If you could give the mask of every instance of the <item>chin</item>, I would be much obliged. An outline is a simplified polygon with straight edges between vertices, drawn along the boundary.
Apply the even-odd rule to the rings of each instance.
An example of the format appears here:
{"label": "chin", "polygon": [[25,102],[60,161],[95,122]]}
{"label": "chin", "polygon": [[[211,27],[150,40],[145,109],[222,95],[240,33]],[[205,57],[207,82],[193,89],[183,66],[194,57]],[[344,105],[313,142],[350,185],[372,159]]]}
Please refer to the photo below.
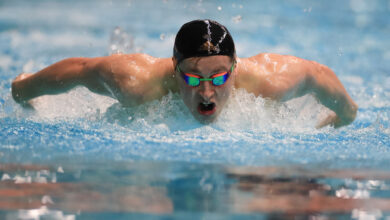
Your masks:
{"label": "chin", "polygon": [[215,121],[217,117],[213,117],[207,116],[209,117],[199,116],[194,117],[201,123],[203,124],[207,124],[206,125],[211,123]]}
{"label": "chin", "polygon": [[197,119],[200,123],[205,124],[209,124],[215,121],[216,120],[219,113],[220,112],[216,112],[211,115],[203,115],[198,112],[194,113],[196,114],[193,114],[195,119]]}
{"label": "chin", "polygon": [[199,116],[195,117],[200,123],[205,124],[209,124],[213,122],[217,119],[217,116]]}

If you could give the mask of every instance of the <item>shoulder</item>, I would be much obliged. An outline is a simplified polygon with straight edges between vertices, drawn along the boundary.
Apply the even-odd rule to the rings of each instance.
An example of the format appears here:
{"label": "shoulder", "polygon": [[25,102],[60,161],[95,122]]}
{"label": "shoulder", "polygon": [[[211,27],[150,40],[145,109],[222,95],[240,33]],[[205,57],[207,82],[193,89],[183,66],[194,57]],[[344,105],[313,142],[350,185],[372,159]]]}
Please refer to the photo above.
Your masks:
{"label": "shoulder", "polygon": [[102,68],[109,66],[112,66],[113,64],[120,65],[120,67],[129,66],[148,66],[152,64],[153,64],[160,59],[146,54],[136,53],[138,54],[115,54],[108,56],[93,58],[92,58],[91,62],[93,62],[97,65]]}
{"label": "shoulder", "polygon": [[240,88],[241,87],[246,89],[250,92],[252,92],[256,95],[261,95],[265,97],[271,97],[281,88],[287,86],[291,80],[291,79],[300,78],[307,72],[307,66],[310,61],[297,57],[289,55],[285,55],[269,53],[261,53],[251,57],[238,59],[237,68],[237,74],[236,87]]}
{"label": "shoulder", "polygon": [[148,78],[154,71],[156,69],[155,66],[160,64],[165,59],[161,58],[157,58],[146,54],[137,53],[139,54],[116,54],[108,56],[103,57],[91,58],[88,63],[89,63],[89,68],[94,70],[93,72],[97,73],[101,76],[122,77],[128,77],[129,75],[136,76],[143,78]]}
{"label": "shoulder", "polygon": [[254,56],[246,58],[239,58],[237,64],[237,74],[242,77],[245,76],[249,76],[254,77],[258,79],[263,78],[270,77],[279,73],[291,72],[294,68],[294,70],[305,62],[305,60],[294,56],[277,54],[269,53],[261,53]]}
{"label": "shoulder", "polygon": [[279,65],[300,65],[305,63],[309,61],[295,56],[290,55],[286,55],[271,53],[261,53],[246,59],[250,62],[259,62],[263,65],[275,67],[282,67]]}
{"label": "shoulder", "polygon": [[165,83],[164,79],[169,81],[169,74],[173,74],[172,60],[169,58],[158,58],[145,54],[116,54],[110,56],[97,58],[97,70],[98,76],[111,87],[118,91],[117,97],[123,104],[132,105],[131,103],[140,103],[159,98],[169,92],[165,87],[171,84]]}

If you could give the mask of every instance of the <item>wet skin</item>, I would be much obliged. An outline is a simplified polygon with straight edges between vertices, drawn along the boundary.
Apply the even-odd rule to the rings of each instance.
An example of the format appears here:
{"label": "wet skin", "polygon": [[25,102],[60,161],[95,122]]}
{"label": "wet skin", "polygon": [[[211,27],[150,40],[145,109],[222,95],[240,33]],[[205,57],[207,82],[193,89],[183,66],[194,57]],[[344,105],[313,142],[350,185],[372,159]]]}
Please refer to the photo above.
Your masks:
{"label": "wet skin", "polygon": [[[349,95],[335,73],[329,68],[319,63],[292,56],[264,53],[248,58],[234,58],[237,62],[233,72],[224,85],[215,86],[209,81],[201,81],[200,85],[194,88],[187,85],[181,76],[175,69],[177,63],[174,58],[157,58],[144,54],[118,54],[105,57],[89,58],[69,58],[56,63],[34,74],[23,73],[16,77],[12,83],[12,95],[15,101],[21,104],[31,103],[32,99],[44,95],[57,94],[66,92],[76,86],[84,86],[94,93],[109,96],[116,99],[124,106],[135,106],[153,100],[159,99],[171,92],[180,92],[183,101],[195,118],[204,123],[213,122],[224,106],[233,88],[243,88],[254,95],[278,101],[285,101],[311,93],[321,104],[330,109],[333,112],[315,126],[319,128],[330,125],[336,128],[350,124],[355,119],[358,107]],[[208,78],[217,73],[229,71],[233,61],[229,56],[210,56],[208,57],[197,57],[185,59],[178,64],[181,70],[201,77]],[[207,105],[213,103],[212,109]],[[207,106],[207,108],[198,109]]]}
{"label": "wet skin", "polygon": [[182,72],[175,71],[177,81],[179,86],[180,94],[185,104],[197,120],[204,123],[208,123],[215,120],[223,108],[227,101],[234,86],[234,71],[229,73],[229,77],[223,85],[217,86],[213,85],[211,81],[201,81],[200,85],[196,87],[192,87],[186,83],[182,76],[183,72],[188,73],[199,76],[202,78],[210,78],[214,75],[223,72],[229,72],[233,64],[233,59],[227,56],[212,56],[208,57],[189,58],[184,60],[179,64],[173,59],[175,66],[178,65]]}

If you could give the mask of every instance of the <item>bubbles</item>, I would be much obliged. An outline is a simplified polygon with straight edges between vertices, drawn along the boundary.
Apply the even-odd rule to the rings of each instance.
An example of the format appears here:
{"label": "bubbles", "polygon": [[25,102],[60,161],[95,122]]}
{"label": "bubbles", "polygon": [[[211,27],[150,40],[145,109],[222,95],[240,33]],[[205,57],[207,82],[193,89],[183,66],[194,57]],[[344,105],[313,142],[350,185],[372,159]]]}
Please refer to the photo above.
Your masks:
{"label": "bubbles", "polygon": [[305,8],[304,7],[303,12],[307,13],[311,13],[312,9],[312,7],[307,7],[309,8]]}
{"label": "bubbles", "polygon": [[49,209],[45,206],[41,206],[40,208],[36,209],[29,209],[27,210],[21,209],[17,211],[8,213],[7,212],[6,219],[53,219],[70,220],[74,220],[76,219],[76,215],[72,214],[64,214],[64,211],[54,210]]}
{"label": "bubbles", "polygon": [[341,47],[339,47],[337,53],[338,56],[342,56],[344,53],[343,48]]}
{"label": "bubbles", "polygon": [[[39,98],[35,100],[35,105],[36,113],[31,116],[36,120],[44,119],[49,120],[70,120],[80,118],[86,118],[90,120],[100,120],[121,125],[127,127],[131,127],[135,130],[139,129],[144,130],[148,126],[154,134],[162,131],[166,133],[172,134],[171,129],[174,131],[181,130],[185,130],[199,124],[193,117],[181,99],[179,95],[171,93],[159,100],[153,101],[139,106],[128,108],[124,108],[114,100],[101,96],[92,94],[84,88],[80,88],[67,94],[56,96],[48,96]],[[246,92],[244,89],[235,90],[226,106],[215,123],[210,126],[226,131],[235,130],[257,131],[286,130],[294,131],[300,128],[310,130],[313,128],[318,116],[324,109],[310,96],[285,103],[280,103],[260,98]],[[297,126],[291,126],[291,122]]]}
{"label": "bubbles", "polygon": [[[44,97],[53,98],[45,103],[37,103],[35,115],[24,116],[40,124],[50,123],[49,127],[58,127],[54,130],[46,130],[39,135],[40,141],[46,140],[64,148],[67,155],[80,153],[89,155],[93,158],[98,156],[115,157],[117,161],[138,158],[147,158],[155,160],[176,160],[209,162],[218,161],[240,164],[250,164],[269,163],[271,158],[276,157],[285,158],[286,152],[301,154],[305,147],[299,148],[294,148],[294,143],[304,143],[315,136],[319,131],[315,130],[314,126],[320,116],[326,112],[311,96],[305,97],[285,103],[280,103],[257,97],[243,90],[235,90],[227,104],[216,121],[208,125],[204,125],[195,120],[181,99],[179,94],[171,93],[161,99],[130,108],[124,108],[118,102],[105,103],[107,99],[101,96],[85,97],[87,91],[80,88],[70,93],[55,97]],[[45,146],[37,154],[37,158],[42,158],[44,154],[52,157],[50,147]],[[27,128],[23,130],[23,135],[28,139],[34,138],[34,134],[28,134],[32,131],[26,124]],[[26,147],[19,147],[18,152],[30,151]],[[296,160],[311,160],[306,157],[297,157]],[[10,150],[4,152],[8,157]],[[61,151],[55,154],[62,155]],[[58,167],[58,172],[63,171]],[[18,133],[11,136],[19,136]],[[141,146],[142,150],[135,146]]]}
{"label": "bubbles", "polygon": [[29,60],[26,64],[23,65],[23,72],[28,73],[34,72],[33,71],[34,62],[33,60]]}
{"label": "bubbles", "polygon": [[0,69],[6,70],[11,66],[12,62],[12,60],[10,56],[4,55],[0,55]]}
{"label": "bubbles", "polygon": [[124,53],[130,53],[134,51],[135,50],[134,45],[134,39],[132,35],[130,35],[123,31],[120,27],[116,27],[113,31],[111,35],[110,40],[109,54]]}
{"label": "bubbles", "polygon": [[353,209],[351,217],[353,219],[381,219],[383,216],[382,211],[378,209],[371,210],[357,209]]}
{"label": "bubbles", "polygon": [[2,176],[1,181],[11,180],[9,179],[11,179],[9,175],[6,173],[5,172]]}
{"label": "bubbles", "polygon": [[244,90],[236,90],[232,97],[218,119],[217,125],[235,130],[238,129],[243,129],[247,131],[264,132],[278,131],[291,132],[305,131],[307,132],[312,131],[315,124],[320,117],[328,111],[316,102],[311,96],[307,96],[284,103],[277,102],[261,98],[248,93]]}
{"label": "bubbles", "polygon": [[41,203],[44,204],[54,204],[54,203],[51,197],[47,195],[44,195],[41,200]]}
{"label": "bubbles", "polygon": [[160,35],[160,40],[164,40],[165,38],[165,34],[163,33],[161,34]]}
{"label": "bubbles", "polygon": [[369,2],[362,0],[350,0],[350,6],[353,11],[357,13],[365,12],[374,10],[376,7],[376,2],[374,1]]}
{"label": "bubbles", "polygon": [[237,16],[232,17],[232,21],[237,24],[238,22],[239,24],[242,20],[242,16],[241,15],[237,15]]}

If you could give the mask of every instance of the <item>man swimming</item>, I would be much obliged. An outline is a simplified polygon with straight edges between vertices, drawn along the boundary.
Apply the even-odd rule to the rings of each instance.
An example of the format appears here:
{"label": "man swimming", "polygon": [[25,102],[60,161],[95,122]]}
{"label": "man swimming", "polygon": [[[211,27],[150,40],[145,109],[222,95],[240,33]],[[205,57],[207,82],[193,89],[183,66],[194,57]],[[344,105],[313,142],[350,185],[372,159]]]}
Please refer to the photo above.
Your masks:
{"label": "man swimming", "polygon": [[34,74],[23,73],[16,77],[12,83],[12,95],[15,101],[25,105],[29,100],[42,95],[63,93],[78,85],[86,86],[90,91],[115,98],[124,106],[135,106],[153,100],[161,98],[170,92],[179,92],[184,102],[195,118],[204,123],[208,123],[214,121],[225,105],[233,88],[244,88],[249,92],[261,97],[279,101],[285,101],[308,94],[313,94],[318,101],[332,111],[330,115],[318,124],[318,128],[328,125],[338,127],[350,124],[355,119],[358,108],[332,70],[321,64],[292,56],[263,53],[247,58],[237,58],[234,43],[228,29],[214,20],[194,20],[183,25],[176,36],[172,58],[157,58],[144,54],[117,54],[105,57],[91,58],[69,58],[56,63]]}

